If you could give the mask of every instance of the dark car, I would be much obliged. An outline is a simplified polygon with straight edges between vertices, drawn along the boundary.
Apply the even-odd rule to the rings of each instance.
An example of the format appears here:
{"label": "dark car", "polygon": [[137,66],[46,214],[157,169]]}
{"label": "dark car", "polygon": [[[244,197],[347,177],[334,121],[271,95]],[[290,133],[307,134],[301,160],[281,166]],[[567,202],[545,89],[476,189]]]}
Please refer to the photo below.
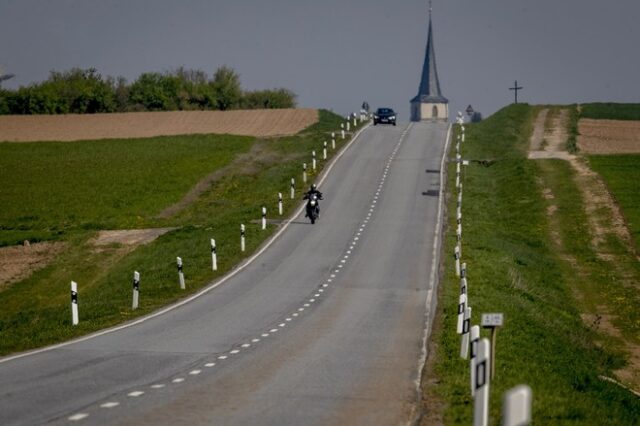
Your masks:
{"label": "dark car", "polygon": [[378,108],[374,114],[373,124],[376,125],[380,123],[383,123],[396,125],[396,114],[393,109],[389,108]]}

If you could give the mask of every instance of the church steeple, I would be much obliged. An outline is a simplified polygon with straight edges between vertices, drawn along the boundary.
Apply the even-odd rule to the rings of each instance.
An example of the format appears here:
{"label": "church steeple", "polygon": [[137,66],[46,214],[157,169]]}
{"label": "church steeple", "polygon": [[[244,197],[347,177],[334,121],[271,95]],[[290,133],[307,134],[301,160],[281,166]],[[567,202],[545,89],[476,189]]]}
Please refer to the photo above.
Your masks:
{"label": "church steeple", "polygon": [[446,103],[449,101],[442,95],[437,72],[433,37],[432,10],[431,3],[430,1],[429,12],[429,22],[427,43],[420,84],[418,94],[412,101],[431,102],[442,102]]}
{"label": "church steeple", "polygon": [[[412,120],[417,121],[428,119],[448,119],[448,99],[443,96],[440,87],[437,71],[434,45],[431,0],[429,3],[429,19],[427,43],[418,94],[411,100],[412,108]],[[425,104],[429,104],[427,109]],[[430,108],[431,110],[426,112]]]}

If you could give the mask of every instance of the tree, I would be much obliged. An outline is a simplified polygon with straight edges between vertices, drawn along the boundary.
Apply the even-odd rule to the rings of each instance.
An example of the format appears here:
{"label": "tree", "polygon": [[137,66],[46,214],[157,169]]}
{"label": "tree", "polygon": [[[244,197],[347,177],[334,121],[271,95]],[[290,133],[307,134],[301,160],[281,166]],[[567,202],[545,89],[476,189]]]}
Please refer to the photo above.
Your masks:
{"label": "tree", "polygon": [[226,110],[236,108],[239,106],[242,97],[242,93],[239,76],[231,67],[223,66],[216,70],[213,81],[211,84],[216,101],[219,110]]}

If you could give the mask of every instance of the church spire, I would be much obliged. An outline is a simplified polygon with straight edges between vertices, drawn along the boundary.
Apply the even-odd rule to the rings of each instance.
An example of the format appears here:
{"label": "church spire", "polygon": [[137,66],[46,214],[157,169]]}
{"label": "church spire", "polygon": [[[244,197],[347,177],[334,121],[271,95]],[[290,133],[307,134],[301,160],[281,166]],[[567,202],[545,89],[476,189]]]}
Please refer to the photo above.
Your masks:
{"label": "church spire", "polygon": [[418,95],[412,99],[412,102],[445,103],[449,102],[441,93],[437,71],[433,37],[432,22],[432,2],[429,0],[429,22],[427,43],[421,79],[419,88]]}

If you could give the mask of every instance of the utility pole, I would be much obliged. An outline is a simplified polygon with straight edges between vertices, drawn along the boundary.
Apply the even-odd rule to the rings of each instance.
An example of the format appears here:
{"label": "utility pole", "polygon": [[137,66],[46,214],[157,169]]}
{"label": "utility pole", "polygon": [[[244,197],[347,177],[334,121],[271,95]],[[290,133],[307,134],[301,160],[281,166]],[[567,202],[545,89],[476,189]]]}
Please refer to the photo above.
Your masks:
{"label": "utility pole", "polygon": [[518,102],[518,90],[522,90],[523,88],[522,86],[518,86],[517,80],[515,80],[514,87],[510,88],[509,89],[509,90],[513,90],[515,93],[515,104],[519,103]]}

